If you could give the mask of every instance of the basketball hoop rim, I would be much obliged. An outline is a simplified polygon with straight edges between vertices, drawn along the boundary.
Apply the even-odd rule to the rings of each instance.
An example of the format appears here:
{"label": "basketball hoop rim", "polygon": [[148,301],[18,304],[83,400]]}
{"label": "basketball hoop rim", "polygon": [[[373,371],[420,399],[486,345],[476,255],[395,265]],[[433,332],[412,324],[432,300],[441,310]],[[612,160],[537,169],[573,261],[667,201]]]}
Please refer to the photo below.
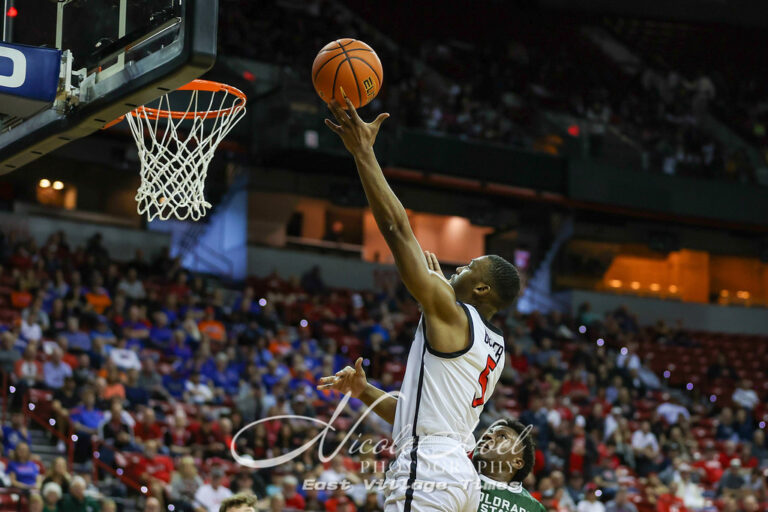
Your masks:
{"label": "basketball hoop rim", "polygon": [[144,106],[140,106],[109,123],[105,125],[103,129],[106,129],[118,123],[124,119],[126,115],[144,118],[150,120],[156,120],[161,118],[168,119],[182,119],[186,120],[199,119],[208,119],[228,116],[244,108],[248,97],[242,91],[235,87],[227,84],[208,80],[196,79],[183,86],[175,90],[188,91],[225,92],[236,97],[235,103],[229,108],[207,111],[182,111],[152,108]]}

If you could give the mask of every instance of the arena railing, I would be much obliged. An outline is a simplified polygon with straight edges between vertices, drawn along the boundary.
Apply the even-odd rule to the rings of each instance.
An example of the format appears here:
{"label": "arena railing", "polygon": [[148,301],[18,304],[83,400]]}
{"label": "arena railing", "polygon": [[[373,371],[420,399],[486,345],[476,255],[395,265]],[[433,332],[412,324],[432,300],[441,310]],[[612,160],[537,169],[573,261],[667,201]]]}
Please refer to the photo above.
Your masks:
{"label": "arena railing", "polygon": [[54,437],[64,442],[66,447],[67,463],[69,469],[72,470],[74,461],[74,433],[70,422],[67,426],[67,433],[62,433],[56,426],[56,420],[51,414],[51,407],[52,401],[47,396],[43,397],[43,393],[51,393],[44,390],[39,390],[32,388],[26,392],[24,396],[22,409],[25,413],[23,418],[30,419],[47,431]]}
{"label": "arena railing", "polygon": [[[128,487],[143,495],[150,495],[150,491],[149,487],[137,482],[125,474],[126,467],[119,467],[115,468],[102,461],[100,457],[104,443],[93,435],[92,440],[92,464],[93,470],[92,479],[94,484],[100,480],[100,469],[112,475],[122,483]],[[113,451],[115,458],[120,457],[125,458],[126,456],[121,452],[111,447],[108,448]]]}

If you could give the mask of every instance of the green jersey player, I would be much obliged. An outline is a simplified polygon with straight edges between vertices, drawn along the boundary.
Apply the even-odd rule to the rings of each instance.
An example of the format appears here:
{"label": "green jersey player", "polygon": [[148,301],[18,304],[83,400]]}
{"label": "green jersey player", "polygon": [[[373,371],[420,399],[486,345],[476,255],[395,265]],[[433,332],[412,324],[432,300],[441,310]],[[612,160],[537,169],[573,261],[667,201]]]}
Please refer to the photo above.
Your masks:
{"label": "green jersey player", "polygon": [[530,429],[519,422],[506,419],[497,421],[486,431],[477,444],[473,454],[473,462],[479,474],[481,482],[481,500],[478,512],[546,512],[545,507],[523,488],[522,482],[528,475],[533,467],[535,458],[535,449]]}

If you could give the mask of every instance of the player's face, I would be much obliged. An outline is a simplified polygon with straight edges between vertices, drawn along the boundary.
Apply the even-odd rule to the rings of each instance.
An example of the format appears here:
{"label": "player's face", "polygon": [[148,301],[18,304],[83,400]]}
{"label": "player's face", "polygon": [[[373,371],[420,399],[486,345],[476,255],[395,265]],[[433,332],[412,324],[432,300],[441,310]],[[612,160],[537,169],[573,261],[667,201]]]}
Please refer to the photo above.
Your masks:
{"label": "player's face", "polygon": [[459,300],[466,301],[470,299],[472,295],[472,291],[477,282],[481,281],[483,266],[485,262],[484,257],[472,259],[467,265],[457,267],[456,272],[450,277],[449,281],[455,291],[456,295]]}
{"label": "player's face", "polygon": [[476,446],[473,459],[491,462],[502,462],[514,465],[516,460],[521,458],[522,448],[522,444],[517,442],[518,438],[518,434],[511,428],[503,425],[499,425],[487,430]]}

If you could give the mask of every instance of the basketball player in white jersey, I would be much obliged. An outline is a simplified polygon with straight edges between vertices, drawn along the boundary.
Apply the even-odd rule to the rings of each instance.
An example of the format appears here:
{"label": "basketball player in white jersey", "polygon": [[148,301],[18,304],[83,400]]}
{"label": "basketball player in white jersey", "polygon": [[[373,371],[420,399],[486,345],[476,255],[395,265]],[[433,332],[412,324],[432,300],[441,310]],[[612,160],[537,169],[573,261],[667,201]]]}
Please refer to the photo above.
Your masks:
{"label": "basketball player in white jersey", "polygon": [[[459,268],[449,281],[442,275],[436,256],[423,252],[412,231],[404,208],[388,185],[374,154],[373,147],[379,128],[389,114],[381,114],[371,123],[363,122],[342,89],[347,108],[347,113],[334,100],[329,106],[338,124],[326,119],[327,126],[338,135],[354,158],[361,181],[375,220],[391,251],[404,284],[420,305],[423,313],[409,353],[404,380],[393,416],[393,434],[396,456],[387,474],[386,511],[427,511],[476,512],[480,498],[478,476],[467,454],[475,445],[473,434],[484,404],[491,395],[502,370],[504,359],[504,342],[501,332],[489,322],[494,314],[512,304],[519,291],[520,281],[517,269],[503,258],[493,255],[480,257]],[[363,402],[372,403],[376,398],[364,395]]]}

